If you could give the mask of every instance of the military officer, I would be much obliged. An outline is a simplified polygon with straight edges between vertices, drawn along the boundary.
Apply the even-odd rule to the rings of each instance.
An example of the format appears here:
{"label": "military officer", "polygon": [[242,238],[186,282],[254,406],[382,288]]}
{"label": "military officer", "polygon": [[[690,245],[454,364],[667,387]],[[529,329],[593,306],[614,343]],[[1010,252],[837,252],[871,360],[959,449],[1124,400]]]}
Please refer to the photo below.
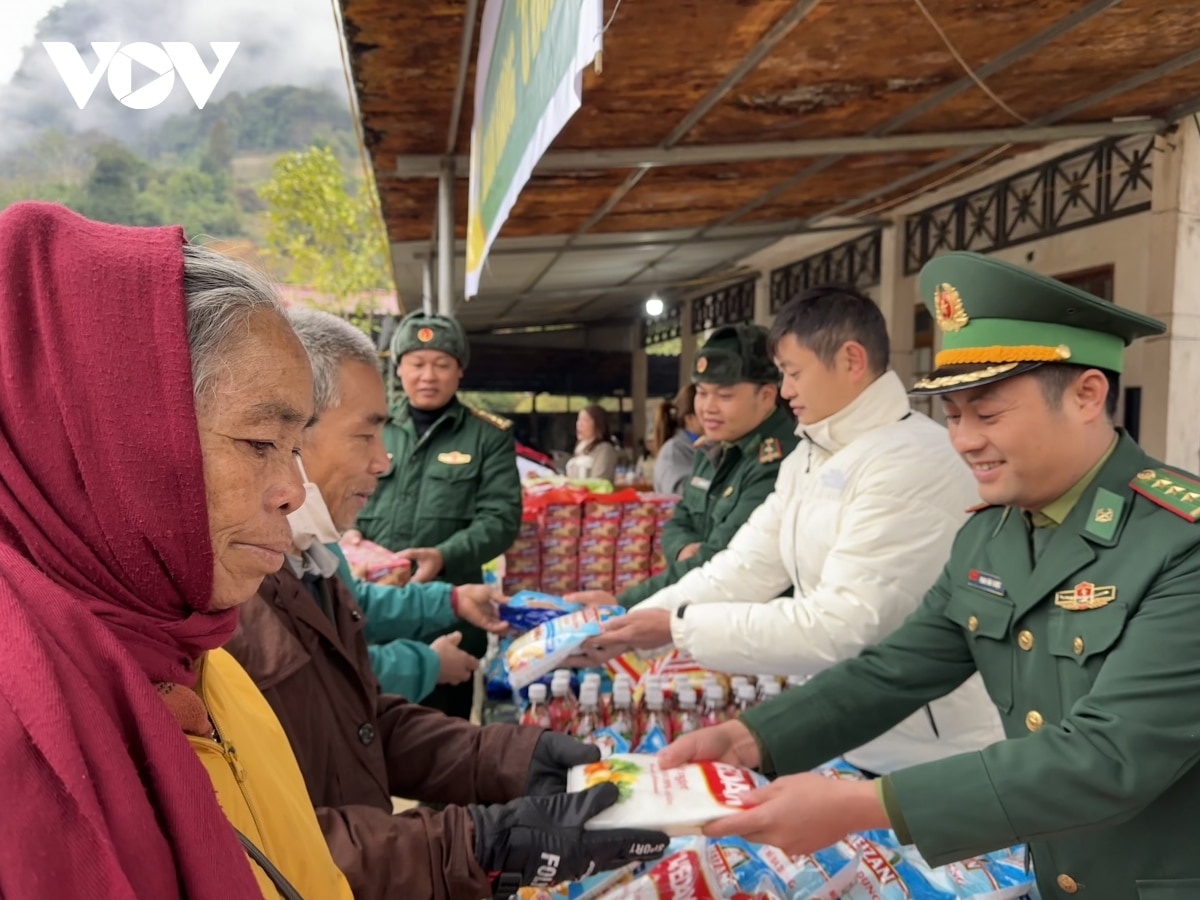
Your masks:
{"label": "military officer", "polygon": [[[392,467],[380,477],[378,490],[359,514],[356,534],[411,557],[415,565],[415,581],[441,580],[457,585],[480,583],[482,566],[503,553],[515,541],[520,525],[522,498],[511,421],[459,402],[456,393],[469,360],[468,342],[460,323],[450,318],[417,311],[402,319],[390,346],[404,394],[394,403],[383,435]],[[469,717],[473,685],[438,686],[425,703],[462,717]],[[464,627],[461,648],[478,657],[486,651],[486,633],[472,627]]]}
{"label": "military officer", "polygon": [[[1200,789],[1200,657],[1194,646],[1200,623],[1200,480],[1153,460],[1112,423],[1124,347],[1138,337],[1163,333],[1163,324],[1011,265],[970,253],[950,253],[928,262],[920,277],[921,291],[943,335],[936,371],[916,385],[915,392],[941,395],[954,447],[973,470],[984,503],[960,530],[946,567],[916,613],[885,641],[733,722],[686,736],[664,754],[666,766],[697,759],[720,759],[758,767],[781,778],[745,800],[757,807],[710,828],[712,835],[738,833],[799,854],[833,843],[847,833],[890,826],[935,866],[1014,844],[1029,843],[1042,897],[1177,900],[1200,897],[1200,857],[1194,847]],[[978,670],[1004,722],[1007,738],[984,749],[898,770],[875,782],[839,782],[803,772],[871,738],[959,684]]]}
{"label": "military officer", "polygon": [[[767,349],[767,329],[757,325],[745,323],[718,329],[697,353],[691,377],[696,387],[695,408],[705,434],[697,444],[692,473],[674,513],[662,532],[662,546],[668,567],[658,575],[623,592],[616,600],[627,609],[674,583],[718,553],[773,490],[783,457],[798,445],[794,416],[778,403],[780,374]],[[612,597],[599,591],[575,596],[590,602],[612,602]],[[638,628],[641,620],[632,617],[629,627]]]}

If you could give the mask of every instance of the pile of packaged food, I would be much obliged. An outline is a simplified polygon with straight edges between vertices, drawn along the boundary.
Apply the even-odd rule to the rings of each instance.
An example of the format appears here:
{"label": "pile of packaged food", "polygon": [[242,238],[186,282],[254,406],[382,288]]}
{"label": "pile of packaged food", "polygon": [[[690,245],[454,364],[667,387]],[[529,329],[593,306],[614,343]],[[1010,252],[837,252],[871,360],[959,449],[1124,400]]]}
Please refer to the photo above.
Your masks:
{"label": "pile of packaged food", "polygon": [[[677,651],[650,662],[576,671],[559,667],[607,617],[623,614],[617,607],[579,607],[541,593],[514,596],[502,613],[520,634],[498,658],[506,689],[518,699],[520,722],[563,732],[600,747],[603,760],[571,771],[568,789],[580,791],[606,780],[618,784],[620,802],[591,821],[588,828],[652,828],[676,836],[663,859],[551,888],[523,888],[519,900],[915,900],[1015,900],[1036,894],[1023,848],[1014,848],[942,867],[930,867],[915,848],[902,845],[890,830],[854,834],[815,854],[791,857],[778,849],[735,838],[707,839],[698,834],[704,824],[742,810],[742,795],[766,782],[755,772],[720,763],[702,763],[667,771],[659,768],[653,756],[680,734],[725,721],[801,682],[769,675],[745,676],[706,671]],[[866,776],[840,759],[817,770],[827,777],[860,779]]]}
{"label": "pile of packaged food", "polygon": [[559,595],[579,590],[599,590],[617,594],[666,568],[661,546],[661,533],[679,498],[626,491],[608,494],[595,494],[579,488],[563,487],[525,496],[521,530],[512,547],[505,553],[505,584],[510,591],[543,591]]}

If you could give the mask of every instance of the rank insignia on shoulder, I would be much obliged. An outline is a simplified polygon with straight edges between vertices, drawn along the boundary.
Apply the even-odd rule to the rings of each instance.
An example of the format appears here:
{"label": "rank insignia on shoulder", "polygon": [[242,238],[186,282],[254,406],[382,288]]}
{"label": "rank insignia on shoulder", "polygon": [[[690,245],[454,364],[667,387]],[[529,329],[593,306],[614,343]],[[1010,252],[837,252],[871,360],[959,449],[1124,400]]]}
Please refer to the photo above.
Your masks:
{"label": "rank insignia on shoulder", "polygon": [[1116,599],[1117,591],[1116,586],[1096,586],[1089,582],[1080,582],[1073,589],[1055,592],[1055,605],[1069,611],[1080,611],[1097,609],[1107,605]]}
{"label": "rank insignia on shoulder", "polygon": [[761,442],[759,450],[758,458],[759,464],[768,464],[782,459],[784,455],[783,451],[778,439],[771,437],[765,439]]}
{"label": "rank insignia on shoulder", "polygon": [[456,451],[439,454],[437,458],[439,462],[449,465],[462,465],[470,463],[472,459],[472,455]]}
{"label": "rank insignia on shoulder", "polygon": [[970,585],[988,593],[998,596],[1005,596],[1006,592],[1002,582],[997,576],[982,572],[973,568],[969,573],[968,582]]}
{"label": "rank insignia on shoulder", "polygon": [[472,414],[496,428],[500,430],[509,430],[513,425],[512,421],[490,412],[472,407],[468,407]]}
{"label": "rank insignia on shoulder", "polygon": [[1200,483],[1190,476],[1171,470],[1157,468],[1144,470],[1138,473],[1129,484],[1133,491],[1190,522],[1200,521]]}

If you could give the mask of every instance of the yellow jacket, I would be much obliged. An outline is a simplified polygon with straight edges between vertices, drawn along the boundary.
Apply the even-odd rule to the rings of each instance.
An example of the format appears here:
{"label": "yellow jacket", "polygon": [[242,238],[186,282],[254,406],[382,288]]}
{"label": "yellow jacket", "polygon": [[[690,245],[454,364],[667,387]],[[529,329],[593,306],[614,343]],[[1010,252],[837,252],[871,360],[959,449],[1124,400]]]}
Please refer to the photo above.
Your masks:
{"label": "yellow jacket", "polygon": [[[197,687],[218,733],[218,741],[192,736],[188,738],[211,779],[220,804],[231,824],[249,838],[290,882],[304,900],[352,900],[352,893],[342,873],[336,868],[321,831],[302,776],[283,728],[258,689],[233,657],[221,649],[208,654],[202,664]],[[265,899],[274,900],[281,896],[267,875],[257,864],[250,862]]]}

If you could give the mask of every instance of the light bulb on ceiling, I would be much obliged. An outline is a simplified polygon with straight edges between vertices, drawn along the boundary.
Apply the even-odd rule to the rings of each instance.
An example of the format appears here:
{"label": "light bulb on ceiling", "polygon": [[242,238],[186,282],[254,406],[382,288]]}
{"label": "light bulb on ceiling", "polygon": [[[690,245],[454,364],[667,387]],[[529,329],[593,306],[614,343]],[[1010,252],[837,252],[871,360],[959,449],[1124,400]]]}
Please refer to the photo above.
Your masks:
{"label": "light bulb on ceiling", "polygon": [[645,311],[648,316],[653,318],[662,314],[664,310],[664,303],[662,299],[656,295],[649,298],[645,303]]}

